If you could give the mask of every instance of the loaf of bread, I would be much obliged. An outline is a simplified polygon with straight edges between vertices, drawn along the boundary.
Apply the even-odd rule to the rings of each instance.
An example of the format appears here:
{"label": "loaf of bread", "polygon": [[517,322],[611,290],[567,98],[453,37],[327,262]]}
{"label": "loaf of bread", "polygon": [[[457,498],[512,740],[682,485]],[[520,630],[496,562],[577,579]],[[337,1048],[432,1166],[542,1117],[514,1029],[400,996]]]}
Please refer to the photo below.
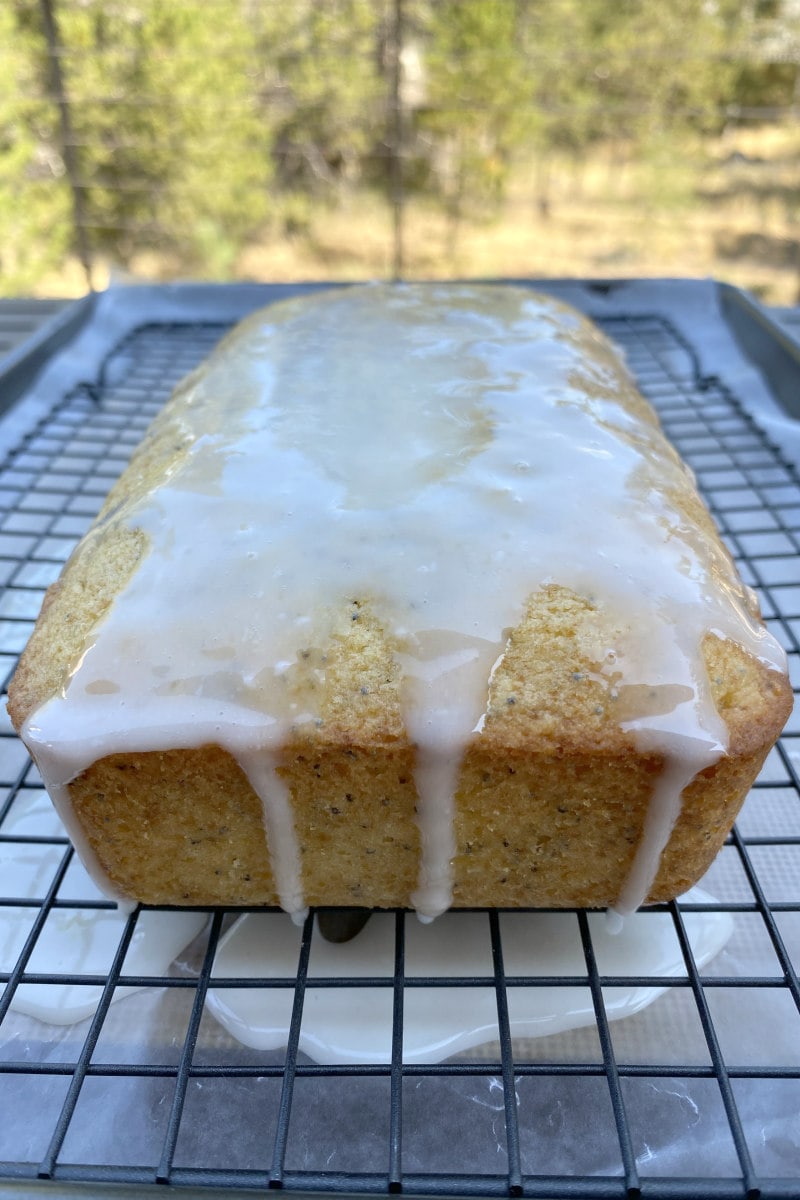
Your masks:
{"label": "loaf of bread", "polygon": [[707,870],[788,713],[791,698],[782,650],[761,623],[754,596],[740,581],[692,481],[612,345],[579,313],[521,287],[429,284],[346,287],[274,304],[244,321],[182,385],[154,423],[93,527],[50,592],[10,690],[10,711],[87,866],[110,895],[151,904],[412,907],[429,918],[453,906],[610,906],[621,913],[681,894]]}

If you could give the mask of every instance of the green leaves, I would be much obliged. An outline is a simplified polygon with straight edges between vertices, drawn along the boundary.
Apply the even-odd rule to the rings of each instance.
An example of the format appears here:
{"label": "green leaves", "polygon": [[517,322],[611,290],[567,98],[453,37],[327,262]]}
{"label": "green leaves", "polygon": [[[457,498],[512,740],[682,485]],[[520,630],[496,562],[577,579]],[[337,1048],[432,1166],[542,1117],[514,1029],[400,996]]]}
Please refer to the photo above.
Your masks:
{"label": "green leaves", "polygon": [[[357,190],[374,189],[381,203],[417,194],[448,215],[453,232],[462,219],[492,217],[507,197],[510,180],[522,163],[546,181],[548,158],[565,153],[579,163],[601,145],[651,165],[661,193],[677,175],[671,166],[723,126],[732,105],[792,103],[797,66],[769,49],[796,43],[796,31],[772,17],[765,33],[757,6],[726,0],[679,0],[656,6],[648,0],[402,0],[401,41],[394,0],[74,0],[51,0],[61,40],[58,56],[71,118],[76,166],[68,179],[40,0],[7,0],[0,4],[0,291],[28,290],[76,244],[74,193],[92,253],[97,261],[167,277],[192,274],[223,279],[235,275],[242,250],[270,234],[312,239],[320,206],[340,206]],[[392,108],[392,79],[400,56],[402,112]]]}

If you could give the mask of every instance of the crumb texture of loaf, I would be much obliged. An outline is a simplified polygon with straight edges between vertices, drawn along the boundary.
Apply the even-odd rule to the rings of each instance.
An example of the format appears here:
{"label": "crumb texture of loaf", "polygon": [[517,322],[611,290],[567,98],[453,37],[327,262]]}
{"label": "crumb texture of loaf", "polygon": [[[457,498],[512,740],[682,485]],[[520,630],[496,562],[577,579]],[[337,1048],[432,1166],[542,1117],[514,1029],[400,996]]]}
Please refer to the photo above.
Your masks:
{"label": "crumb texture of loaf", "polygon": [[455,906],[620,906],[670,899],[696,882],[712,862],[789,711],[791,696],[779,648],[767,634],[692,482],[612,346],[575,311],[521,288],[466,285],[346,288],[273,306],[245,321],[179,389],[154,424],[47,599],[9,692],[9,708],[90,871],[114,895],[153,904],[414,907],[427,916]]}

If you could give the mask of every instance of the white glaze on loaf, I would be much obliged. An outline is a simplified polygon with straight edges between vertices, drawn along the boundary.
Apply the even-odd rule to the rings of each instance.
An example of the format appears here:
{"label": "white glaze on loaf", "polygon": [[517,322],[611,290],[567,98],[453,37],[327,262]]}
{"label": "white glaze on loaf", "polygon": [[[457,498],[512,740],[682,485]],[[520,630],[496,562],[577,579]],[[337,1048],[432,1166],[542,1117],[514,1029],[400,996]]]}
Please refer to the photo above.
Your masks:
{"label": "white glaze on loaf", "polygon": [[271,306],[245,321],[178,394],[173,415],[187,454],[158,489],[113,517],[146,535],[149,551],[91,639],[64,688],[26,720],[23,735],[66,822],[91,865],[92,856],[70,816],[67,783],[92,763],[112,753],[220,745],[234,755],[263,802],[267,837],[282,906],[297,914],[305,905],[289,795],[276,770],[289,732],[318,718],[313,690],[294,686],[299,657],[323,660],[334,608],[353,600],[370,603],[396,644],[403,673],[405,723],[416,749],[422,860],[414,904],[423,916],[436,916],[450,905],[454,794],[465,745],[482,730],[490,678],[531,593],[555,582],[613,611],[622,634],[595,669],[619,698],[622,724],[641,749],[662,755],[665,764],[619,909],[629,913],[645,899],[688,784],[726,750],[726,730],[710,698],[700,643],[709,632],[733,640],[773,669],[784,669],[784,653],[756,618],[753,602],[711,529],[692,526],[670,497],[687,485],[687,470],[669,447],[610,343],[574,311],[525,289],[474,285],[375,286],[332,291]]}

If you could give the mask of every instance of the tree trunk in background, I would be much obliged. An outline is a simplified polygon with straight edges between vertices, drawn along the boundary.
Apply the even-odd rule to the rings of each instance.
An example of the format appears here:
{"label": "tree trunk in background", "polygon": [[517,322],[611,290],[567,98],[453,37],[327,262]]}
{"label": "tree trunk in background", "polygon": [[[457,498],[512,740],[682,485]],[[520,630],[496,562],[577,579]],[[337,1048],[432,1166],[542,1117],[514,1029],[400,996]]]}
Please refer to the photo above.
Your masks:
{"label": "tree trunk in background", "polygon": [[92,264],[91,253],[88,239],[84,200],[80,177],[78,154],[72,125],[70,107],[65,78],[61,63],[62,44],[60,40],[56,10],[56,0],[39,0],[49,59],[48,87],[51,97],[59,112],[61,154],[71,190],[76,250],[85,274],[89,291],[93,291]]}

